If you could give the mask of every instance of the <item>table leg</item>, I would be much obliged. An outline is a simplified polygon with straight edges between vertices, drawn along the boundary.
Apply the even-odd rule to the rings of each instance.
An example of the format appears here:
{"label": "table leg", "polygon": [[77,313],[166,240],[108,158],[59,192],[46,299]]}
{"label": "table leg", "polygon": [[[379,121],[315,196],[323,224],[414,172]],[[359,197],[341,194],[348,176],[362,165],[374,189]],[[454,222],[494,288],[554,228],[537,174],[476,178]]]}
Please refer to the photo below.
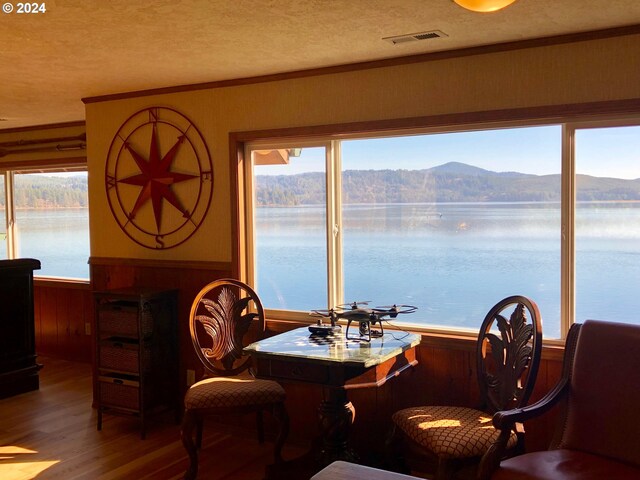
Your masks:
{"label": "table leg", "polygon": [[342,388],[328,387],[325,390],[326,397],[321,404],[318,410],[322,435],[322,441],[321,450],[317,459],[319,466],[323,467],[331,463],[336,460],[341,460],[353,462],[357,462],[359,459],[358,455],[349,447],[348,442],[350,428],[355,418],[355,409],[352,403],[348,400],[346,390]]}
{"label": "table leg", "polygon": [[265,480],[297,480],[309,478],[320,470],[336,460],[349,461],[355,463],[359,462],[359,457],[348,445],[349,431],[355,417],[355,411],[354,407],[347,397],[346,391],[342,388],[336,387],[324,387],[325,397],[318,409],[319,420],[321,431],[320,436],[313,443],[312,449],[301,457],[288,461],[267,466]]}

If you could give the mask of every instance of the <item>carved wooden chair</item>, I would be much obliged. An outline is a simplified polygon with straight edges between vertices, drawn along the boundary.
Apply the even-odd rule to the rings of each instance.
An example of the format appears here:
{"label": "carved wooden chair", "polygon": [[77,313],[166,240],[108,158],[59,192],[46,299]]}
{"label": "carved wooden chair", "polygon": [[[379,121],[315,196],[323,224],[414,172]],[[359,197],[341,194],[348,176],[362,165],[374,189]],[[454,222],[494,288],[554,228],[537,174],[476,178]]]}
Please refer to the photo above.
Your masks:
{"label": "carved wooden chair", "polygon": [[285,390],[276,382],[254,378],[249,371],[251,357],[243,355],[244,337],[259,339],[265,332],[265,321],[263,307],[257,295],[248,285],[234,279],[222,279],[210,283],[199,292],[192,305],[189,321],[191,336],[195,351],[205,370],[204,378],[190,387],[186,393],[184,400],[185,411],[181,431],[182,442],[188,454],[190,463],[184,478],[195,479],[198,471],[198,458],[197,453],[202,441],[203,418],[209,414],[229,414],[257,412],[258,438],[262,444],[264,438],[262,411],[269,410],[278,423],[279,429],[274,448],[274,462],[282,462],[281,450],[289,430],[289,423],[284,404]]}
{"label": "carved wooden chair", "polygon": [[[406,471],[412,460],[420,459],[420,470],[426,466],[435,471],[436,480],[451,479],[460,468],[474,471],[481,459],[496,440],[499,434],[491,424],[492,414],[499,410],[526,405],[534,386],[537,374],[542,344],[542,330],[541,319],[537,305],[528,298],[521,296],[511,296],[500,301],[488,312],[481,326],[476,347],[477,377],[482,401],[477,409],[457,406],[422,406],[403,409],[393,414],[393,427],[388,446],[394,468]],[[523,425],[517,425],[510,434],[508,441],[509,447],[514,453],[523,450]]]}

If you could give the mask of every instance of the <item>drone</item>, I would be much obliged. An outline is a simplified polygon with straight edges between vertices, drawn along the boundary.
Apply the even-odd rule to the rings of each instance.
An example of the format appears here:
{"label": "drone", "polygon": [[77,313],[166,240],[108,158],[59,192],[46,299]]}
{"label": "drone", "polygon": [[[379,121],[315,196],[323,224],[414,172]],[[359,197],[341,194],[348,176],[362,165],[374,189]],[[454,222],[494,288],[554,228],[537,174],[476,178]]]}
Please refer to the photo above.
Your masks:
{"label": "drone", "polygon": [[[362,340],[370,342],[372,338],[378,338],[384,336],[383,321],[386,318],[395,318],[400,314],[404,314],[411,313],[417,310],[417,306],[405,305],[396,305],[368,308],[369,301],[337,305],[333,308],[326,310],[315,310],[311,311],[310,315],[330,319],[330,325],[323,325],[320,318],[317,325],[308,327],[312,334],[325,334],[338,332],[341,328],[337,323],[338,319],[343,319],[347,321],[347,327],[345,335],[347,339],[356,340]],[[357,322],[358,326],[358,336],[349,335],[349,330],[352,322]],[[373,328],[377,323],[379,326],[379,330]]]}

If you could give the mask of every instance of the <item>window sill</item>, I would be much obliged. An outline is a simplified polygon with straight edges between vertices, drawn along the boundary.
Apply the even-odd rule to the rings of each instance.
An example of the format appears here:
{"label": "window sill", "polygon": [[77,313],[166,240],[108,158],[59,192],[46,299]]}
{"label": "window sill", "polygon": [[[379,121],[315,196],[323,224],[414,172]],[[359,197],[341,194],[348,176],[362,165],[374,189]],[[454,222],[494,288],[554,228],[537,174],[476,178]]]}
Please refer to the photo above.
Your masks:
{"label": "window sill", "polygon": [[73,289],[90,290],[91,285],[89,280],[75,279],[70,279],[50,277],[34,277],[34,286],[43,287],[49,287],[62,288]]}

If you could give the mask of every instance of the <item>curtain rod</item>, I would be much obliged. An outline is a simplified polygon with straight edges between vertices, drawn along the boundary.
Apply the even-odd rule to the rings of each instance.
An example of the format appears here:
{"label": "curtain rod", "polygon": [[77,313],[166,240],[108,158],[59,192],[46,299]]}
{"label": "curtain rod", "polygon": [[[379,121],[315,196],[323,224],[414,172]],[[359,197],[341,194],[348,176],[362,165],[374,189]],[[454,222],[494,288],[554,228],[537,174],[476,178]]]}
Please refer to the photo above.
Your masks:
{"label": "curtain rod", "polygon": [[47,146],[43,146],[28,148],[22,148],[4,149],[0,148],[0,158],[8,155],[15,154],[29,153],[40,152],[58,152],[74,150],[83,150],[87,147],[85,143],[76,143],[72,144],[66,144],[64,145],[60,144]]}
{"label": "curtain rod", "polygon": [[39,139],[21,140],[4,142],[0,143],[0,148],[5,147],[19,147],[31,145],[36,145],[56,143],[62,142],[73,141],[86,141],[86,133],[81,133],[81,134],[73,136],[51,138]]}

